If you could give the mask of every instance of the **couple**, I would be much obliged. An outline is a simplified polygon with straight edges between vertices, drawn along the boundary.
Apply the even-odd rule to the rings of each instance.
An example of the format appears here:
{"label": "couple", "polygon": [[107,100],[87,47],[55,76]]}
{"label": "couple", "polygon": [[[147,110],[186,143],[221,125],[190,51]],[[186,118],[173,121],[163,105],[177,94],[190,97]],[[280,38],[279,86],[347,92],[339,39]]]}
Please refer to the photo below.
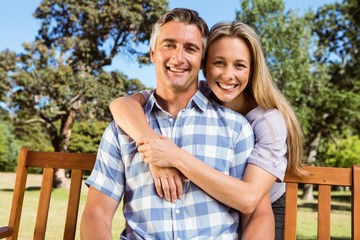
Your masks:
{"label": "couple", "polygon": [[[195,11],[187,9],[175,9],[168,12],[154,25],[150,43],[150,54],[156,70],[156,92],[147,92],[116,100],[110,106],[116,122],[111,123],[105,131],[99,147],[96,164],[86,183],[90,186],[81,224],[81,238],[86,239],[111,239],[111,226],[113,217],[120,202],[124,201],[123,212],[127,223],[120,239],[234,239],[241,238],[274,239],[274,213],[277,229],[282,230],[285,186],[282,182],[286,170],[302,174],[300,162],[302,150],[301,131],[294,114],[286,101],[274,86],[266,66],[259,39],[252,29],[241,23],[220,23],[214,26],[208,35],[208,27]],[[208,85],[203,82],[198,83],[198,72],[202,66]],[[242,236],[238,236],[237,229],[241,221]],[[157,193],[165,199],[158,197]]]}

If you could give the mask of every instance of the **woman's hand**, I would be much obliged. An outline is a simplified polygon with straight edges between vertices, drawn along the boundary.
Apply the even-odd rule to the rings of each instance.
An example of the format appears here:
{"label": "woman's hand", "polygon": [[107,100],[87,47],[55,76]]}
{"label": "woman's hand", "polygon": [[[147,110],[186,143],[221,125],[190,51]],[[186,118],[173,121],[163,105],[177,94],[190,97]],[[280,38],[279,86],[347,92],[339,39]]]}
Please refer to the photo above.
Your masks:
{"label": "woman's hand", "polygon": [[146,163],[153,164],[160,167],[173,167],[177,168],[178,158],[183,150],[176,145],[172,140],[161,135],[160,138],[143,137],[139,139],[136,143],[138,147],[138,151],[139,151],[143,159]]}
{"label": "woman's hand", "polygon": [[150,164],[151,173],[155,183],[155,187],[157,192],[160,197],[165,197],[166,200],[174,202],[183,195],[183,189],[182,180],[183,176],[181,172],[174,167],[173,162],[174,161],[173,157],[175,153],[179,148],[169,139],[163,136],[159,137],[161,138],[143,137],[137,141],[138,149],[144,161]]}

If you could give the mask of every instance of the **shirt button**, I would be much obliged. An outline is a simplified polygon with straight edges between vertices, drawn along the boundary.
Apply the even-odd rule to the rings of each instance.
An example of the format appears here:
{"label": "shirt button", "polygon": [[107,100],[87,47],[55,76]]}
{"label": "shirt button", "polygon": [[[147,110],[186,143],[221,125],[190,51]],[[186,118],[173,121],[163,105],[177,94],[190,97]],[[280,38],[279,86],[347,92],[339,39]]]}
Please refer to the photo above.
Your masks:
{"label": "shirt button", "polygon": [[179,214],[181,212],[179,211],[181,210],[177,209],[175,210],[176,214]]}
{"label": "shirt button", "polygon": [[169,118],[169,122],[173,122],[175,120],[173,118]]}

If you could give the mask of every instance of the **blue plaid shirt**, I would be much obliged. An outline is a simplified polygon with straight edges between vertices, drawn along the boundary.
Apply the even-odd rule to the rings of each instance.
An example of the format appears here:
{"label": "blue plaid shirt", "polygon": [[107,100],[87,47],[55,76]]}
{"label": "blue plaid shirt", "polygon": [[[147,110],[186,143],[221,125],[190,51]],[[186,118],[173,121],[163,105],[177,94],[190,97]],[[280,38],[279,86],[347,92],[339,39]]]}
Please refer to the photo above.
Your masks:
{"label": "blue plaid shirt", "polygon": [[[181,199],[174,203],[168,202],[158,196],[155,190],[153,181],[148,164],[144,163],[138,153],[134,141],[130,138],[112,122],[105,131],[99,147],[95,166],[86,183],[90,185],[119,202],[124,199],[123,212],[126,221],[126,225],[120,239],[237,239],[236,231],[239,221],[239,215],[237,211],[215,200],[194,184],[188,180],[183,181],[184,194]],[[152,128],[158,133],[169,137],[180,147],[219,171],[237,178],[242,178],[246,164],[246,160],[252,151],[254,142],[252,129],[244,117],[216,103],[210,101],[198,90],[185,109],[181,110],[176,119],[162,109],[157,103],[155,97],[151,95],[144,109],[147,118]]]}

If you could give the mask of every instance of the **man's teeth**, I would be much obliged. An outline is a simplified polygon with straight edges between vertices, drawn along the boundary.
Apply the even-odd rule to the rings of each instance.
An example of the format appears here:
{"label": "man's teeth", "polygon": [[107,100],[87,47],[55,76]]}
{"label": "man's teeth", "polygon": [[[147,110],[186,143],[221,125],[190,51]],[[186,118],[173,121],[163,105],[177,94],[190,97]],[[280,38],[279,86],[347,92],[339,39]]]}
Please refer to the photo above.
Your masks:
{"label": "man's teeth", "polygon": [[235,84],[230,84],[218,83],[221,88],[226,89],[233,89],[235,86]]}
{"label": "man's teeth", "polygon": [[170,69],[171,71],[181,73],[186,71],[183,69],[174,68],[170,67]]}

